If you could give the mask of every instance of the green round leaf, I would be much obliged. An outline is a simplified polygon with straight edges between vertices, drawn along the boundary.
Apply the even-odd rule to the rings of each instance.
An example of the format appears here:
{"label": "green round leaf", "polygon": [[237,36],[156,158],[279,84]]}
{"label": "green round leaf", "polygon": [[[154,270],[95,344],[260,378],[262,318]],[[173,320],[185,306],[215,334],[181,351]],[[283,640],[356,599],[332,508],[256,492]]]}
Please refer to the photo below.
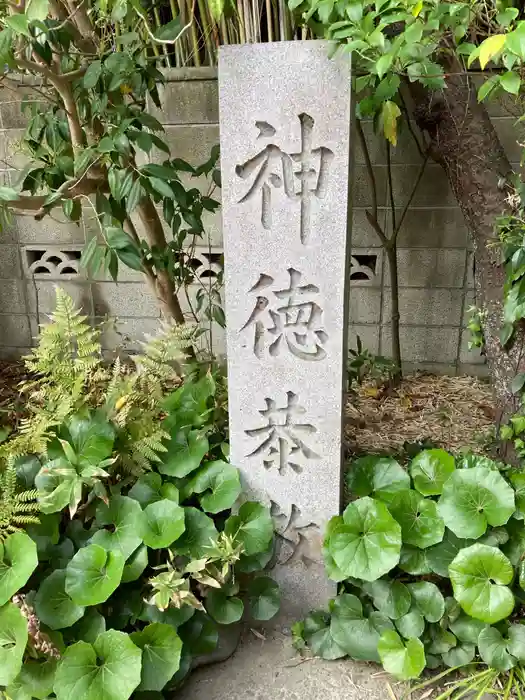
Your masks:
{"label": "green round leaf", "polygon": [[123,570],[121,582],[124,583],[135,581],[140,577],[145,569],[148,565],[148,551],[146,545],[140,545],[126,561]]}
{"label": "green round leaf", "polygon": [[278,584],[271,578],[265,576],[255,577],[250,584],[248,590],[248,601],[252,617],[257,620],[268,620],[275,616],[279,610],[280,606],[280,594]]}
{"label": "green round leaf", "polygon": [[432,583],[423,581],[407,585],[417,608],[428,622],[438,622],[443,616],[445,612],[445,601],[440,591],[436,585]]}
{"label": "green round leaf", "polygon": [[431,449],[422,451],[411,461],[410,468],[410,473],[414,482],[415,489],[425,496],[437,495],[441,494],[445,483],[455,470],[455,462],[453,457],[443,449]]}
{"label": "green round leaf", "polygon": [[324,611],[313,611],[305,618],[303,634],[305,640],[308,644],[314,655],[318,656],[324,659],[331,660],[342,658],[346,656],[346,652],[336,642],[332,636],[331,631],[330,615]]}
{"label": "green round leaf", "polygon": [[327,550],[337,567],[347,576],[373,581],[386,573],[396,566],[399,561],[401,546],[401,527],[393,518],[385,505],[379,501],[366,497],[349,504],[342,517],[335,521],[326,545]]}
{"label": "green round leaf", "polygon": [[397,620],[395,624],[398,631],[404,639],[418,638],[422,635],[425,629],[425,621],[421,613],[416,610],[413,610],[408,613]]}
{"label": "green round leaf", "polygon": [[67,630],[69,639],[76,641],[84,641],[93,644],[99,635],[106,631],[106,622],[104,617],[94,608],[89,608],[85,613],[83,617],[70,628]]}
{"label": "green round leaf", "polygon": [[496,547],[499,547],[509,541],[509,534],[505,527],[498,527],[496,528],[492,528],[485,533],[480,539],[479,537],[478,543]]}
{"label": "green round leaf", "polygon": [[429,626],[429,639],[428,648],[429,652],[436,655],[446,653],[457,646],[457,639],[452,633],[442,628],[439,624]]}
{"label": "green round leaf", "polygon": [[379,662],[377,647],[380,636],[385,629],[393,629],[393,624],[388,618],[380,613],[374,612],[370,614],[369,618],[364,618],[361,604],[358,598],[349,594],[340,594],[333,603],[330,625],[330,634],[336,645],[352,658],[358,660]]}
{"label": "green round leaf", "polygon": [[261,504],[254,502],[246,502],[241,506],[237,515],[230,516],[226,522],[225,527],[225,531],[227,535],[235,536],[235,542],[243,544],[243,553],[250,556],[256,554],[267,551],[270,543],[273,537],[274,528],[272,519],[269,510]]}
{"label": "green round leaf", "polygon": [[525,625],[521,624],[510,624],[508,631],[508,641],[507,648],[510,653],[521,662],[525,661]]}
{"label": "green round leaf", "polygon": [[241,492],[241,484],[238,470],[230,464],[219,460],[207,464],[199,469],[188,484],[188,488],[193,492],[200,494],[199,501],[203,510],[212,513],[218,513],[232,507],[237,499]]}
{"label": "green round leaf", "polygon": [[457,458],[457,469],[469,469],[479,467],[489,468],[498,471],[500,470],[497,463],[485,456],[469,453]]}
{"label": "green round leaf", "polygon": [[515,491],[516,508],[522,520],[525,516],[525,473],[516,471],[510,474],[510,480]]}
{"label": "green round leaf", "polygon": [[271,560],[274,554],[273,538],[267,551],[261,553],[248,556],[242,554],[235,568],[236,571],[244,573],[255,573],[264,570]]}
{"label": "green round leaf", "polygon": [[401,490],[410,489],[410,478],[407,472],[392,458],[371,455],[356,459],[351,464],[346,476],[346,480],[349,490],[355,495],[359,497],[371,496],[389,503],[393,495]]}
{"label": "green round leaf", "polygon": [[199,509],[191,507],[184,507],[185,529],[183,533],[174,544],[173,547],[177,554],[190,556],[191,558],[198,559],[206,557],[217,541],[218,533],[213,520]]}
{"label": "green round leaf", "polygon": [[75,622],[81,618],[84,613],[84,607],[77,605],[68,595],[65,590],[66,580],[66,570],[56,570],[47,577],[41,584],[36,594],[34,603],[36,612],[39,619],[51,629],[56,630],[72,626]]}
{"label": "green round leaf", "polygon": [[163,474],[181,478],[186,476],[197,469],[200,465],[204,457],[209,450],[209,444],[206,435],[200,430],[180,430],[175,432],[170,441],[166,444],[167,450],[161,457],[161,461],[158,465],[158,470]]}
{"label": "green round leaf", "polygon": [[67,648],[59,664],[56,674],[53,688],[58,700],[127,700],[141,682],[141,650],[134,645],[127,634],[113,629],[99,635],[93,645],[81,641]]}
{"label": "green round leaf", "polygon": [[451,531],[446,529],[444,537],[442,542],[426,550],[427,559],[430,567],[433,572],[443,577],[449,577],[449,566],[457,554],[460,550],[473,544],[474,540],[460,539]]}
{"label": "green round leaf", "polygon": [[53,686],[57,663],[56,659],[35,661],[33,660],[26,660],[23,664],[20,673],[11,685],[6,689],[6,695],[13,700],[18,700],[18,698],[37,698],[37,700],[45,700],[53,693]]}
{"label": "green round leaf", "polygon": [[120,551],[107,551],[98,545],[92,544],[79,550],[67,566],[65,588],[67,594],[76,605],[85,606],[97,605],[107,600],[120,584],[124,566],[124,557]]}
{"label": "green round leaf", "polygon": [[15,532],[7,537],[4,541],[0,541],[0,606],[4,604],[25,585],[38,565],[37,546],[27,534],[20,532]]}
{"label": "green round leaf", "polygon": [[38,557],[40,561],[50,559],[52,548],[57,544],[60,538],[59,526],[61,517],[59,513],[47,515],[43,514],[39,514],[39,523],[28,525],[25,529],[27,533],[37,546]]}
{"label": "green round leaf", "polygon": [[462,643],[450,649],[449,651],[442,654],[442,659],[446,666],[452,668],[460,666],[464,666],[470,663],[474,660],[476,653],[476,644]]}
{"label": "green round leaf", "polygon": [[436,504],[431,499],[426,499],[415,491],[411,490],[397,492],[389,504],[390,513],[401,526],[403,543],[424,549],[441,542],[445,531],[445,525],[438,513]]}
{"label": "green round leaf", "polygon": [[138,619],[147,622],[160,622],[171,625],[174,629],[178,629],[182,625],[188,621],[195,613],[195,608],[189,606],[185,606],[178,608],[170,607],[164,611],[160,611],[156,606],[145,603],[143,606]]}
{"label": "green round leaf", "polygon": [[227,625],[234,623],[240,620],[243,614],[244,606],[243,601],[236,597],[229,597],[219,589],[211,589],[206,598],[206,609],[213,619],[220,624]]}
{"label": "green round leaf", "polygon": [[482,467],[476,467],[468,470],[456,470],[444,485],[442,494],[438,506],[438,510],[447,527],[459,537],[476,539],[485,533],[487,525],[498,526],[504,525],[515,511],[514,493],[512,489],[498,472]]}
{"label": "green round leaf", "polygon": [[144,508],[150,504],[162,499],[161,491],[162,485],[162,478],[157,472],[150,472],[140,476],[128,493],[128,497],[139,502],[142,508]]}
{"label": "green round leaf", "polygon": [[21,669],[23,657],[28,639],[28,626],[27,621],[18,607],[11,603],[8,603],[0,608],[0,686],[6,686],[14,681]]}
{"label": "green round leaf", "polygon": [[391,630],[387,630],[382,634],[378,644],[378,652],[383,666],[388,673],[390,673],[400,680],[406,680],[418,678],[426,666],[424,646],[419,639],[408,639],[405,643],[396,632]]}
{"label": "green round leaf", "polygon": [[205,613],[198,610],[192,616],[189,620],[179,627],[179,634],[184,644],[191,652],[194,656],[206,654],[210,653],[215,650],[218,640],[218,631],[216,623]]}
{"label": "green round leaf", "polygon": [[426,575],[432,572],[428,558],[428,550],[423,550],[407,545],[403,545],[401,550],[400,561],[398,565],[401,570],[414,576]]}
{"label": "green round leaf", "polygon": [[505,555],[497,549],[486,545],[475,544],[460,551],[449,567],[449,571],[455,597],[465,612],[470,616],[490,624],[497,622],[508,617],[514,608],[515,601],[513,593],[507,586],[513,578],[513,567]]}
{"label": "green round leaf", "polygon": [[147,506],[144,511],[144,523],[142,535],[143,540],[146,545],[154,549],[160,549],[169,547],[172,543],[180,537],[184,531],[185,525],[185,521],[184,508],[172,501],[167,499],[163,499]]}
{"label": "green round leaf", "polygon": [[68,429],[71,436],[74,449],[78,459],[82,466],[97,466],[104,460],[110,457],[112,453],[115,434],[113,427],[103,414],[94,414],[86,418],[81,418],[77,415],[73,416],[69,422]]}
{"label": "green round leaf", "polygon": [[396,620],[407,614],[409,611],[412,603],[410,593],[407,587],[402,583],[398,581],[382,580],[378,580],[364,585],[363,590],[372,597],[374,605],[379,611],[391,619]]}
{"label": "green round leaf", "polygon": [[449,623],[450,629],[457,638],[462,642],[477,645],[479,634],[487,626],[484,622],[477,620],[466,615],[462,614],[454,621]]}
{"label": "green round leaf", "polygon": [[143,512],[138,502],[128,497],[122,496],[114,496],[110,499],[109,506],[101,502],[97,508],[96,517],[96,525],[102,529],[95,533],[91,540],[92,544],[97,544],[109,551],[118,550],[123,554],[125,559],[129,557],[142,542],[141,534],[144,520]]}
{"label": "green round leaf", "polygon": [[487,626],[480,633],[478,639],[478,644],[480,656],[487,665],[500,671],[507,671],[516,665],[517,659],[508,651],[508,641],[504,638],[499,630],[494,627]]}
{"label": "green round leaf", "polygon": [[182,641],[173,627],[167,624],[154,623],[149,625],[139,632],[135,632],[130,635],[132,642],[142,650],[142,665],[141,682],[137,691],[161,691],[168,682],[179,669],[182,646]]}

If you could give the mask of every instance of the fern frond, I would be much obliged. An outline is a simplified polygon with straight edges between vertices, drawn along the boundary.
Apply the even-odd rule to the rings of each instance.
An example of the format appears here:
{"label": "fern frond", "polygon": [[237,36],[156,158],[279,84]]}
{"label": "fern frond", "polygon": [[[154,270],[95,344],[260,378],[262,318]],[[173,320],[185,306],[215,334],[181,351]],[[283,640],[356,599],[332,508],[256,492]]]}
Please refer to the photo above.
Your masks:
{"label": "fern frond", "polygon": [[146,336],[146,341],[141,344],[143,353],[135,359],[136,364],[139,372],[159,381],[165,381],[176,378],[180,375],[175,368],[180,368],[181,363],[187,358],[187,350],[195,341],[196,329],[188,325],[174,324],[163,322],[160,331],[154,336]]}
{"label": "fern frond", "polygon": [[87,376],[99,366],[102,360],[100,337],[100,330],[89,325],[87,319],[75,305],[71,297],[59,287],[56,287],[56,310],[50,317],[50,323],[41,326],[39,344],[25,360],[26,367],[32,373],[39,375],[39,379],[31,385],[35,390],[44,383],[51,383],[62,388],[62,392],[75,389],[75,393],[81,392]]}
{"label": "fern frond", "polygon": [[12,533],[22,529],[24,525],[35,524],[39,522],[38,514],[39,508],[37,501],[37,490],[23,491],[18,491],[16,470],[14,464],[14,459],[10,458],[4,469],[0,474],[0,541]]}

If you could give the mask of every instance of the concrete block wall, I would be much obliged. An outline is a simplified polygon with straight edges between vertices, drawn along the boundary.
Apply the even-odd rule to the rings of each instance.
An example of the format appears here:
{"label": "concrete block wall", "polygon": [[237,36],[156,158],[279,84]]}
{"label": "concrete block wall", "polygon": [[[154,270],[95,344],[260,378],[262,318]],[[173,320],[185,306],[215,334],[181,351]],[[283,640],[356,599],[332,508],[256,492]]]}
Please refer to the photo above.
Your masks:
{"label": "concrete block wall", "polygon": [[[18,355],[31,347],[39,323],[54,306],[54,285],[60,283],[80,302],[90,318],[118,317],[118,324],[108,324],[102,338],[106,349],[122,346],[132,349],[143,333],[153,332],[158,323],[158,308],[138,273],[123,269],[117,284],[106,278],[89,279],[77,264],[83,243],[97,233],[93,213],[87,210],[80,225],[65,223],[59,209],[38,223],[32,217],[16,217],[0,234],[0,356]],[[475,302],[472,271],[473,259],[464,221],[440,166],[428,164],[400,231],[398,252],[402,351],[408,369],[419,367],[447,373],[485,373],[483,357],[468,349],[468,334],[464,329],[467,308]],[[364,157],[356,140],[353,194],[349,341],[352,348],[358,335],[372,352],[389,355],[391,333],[390,320],[391,292],[387,262],[376,234],[366,219],[365,211],[371,204],[371,194]],[[219,142],[217,81],[214,68],[172,70],[163,92],[163,110],[151,110],[164,125],[172,153],[196,165],[208,159],[211,147]],[[24,121],[20,111],[21,95],[2,89],[0,93],[0,172],[6,182],[24,162],[16,148]],[[403,209],[419,170],[421,158],[408,131],[402,131],[397,148],[392,150],[393,178],[396,205]],[[380,221],[390,230],[392,224],[387,203],[386,156],[383,141],[375,136],[371,122],[363,124],[376,182]],[[222,240],[220,211],[205,218],[209,240],[197,248],[195,255],[202,281],[215,272]],[[515,119],[496,105],[493,114],[494,123],[513,163],[519,161],[521,151],[515,141]],[[224,353],[224,336],[220,328],[213,328],[214,351]],[[194,299],[196,287],[188,292]]]}

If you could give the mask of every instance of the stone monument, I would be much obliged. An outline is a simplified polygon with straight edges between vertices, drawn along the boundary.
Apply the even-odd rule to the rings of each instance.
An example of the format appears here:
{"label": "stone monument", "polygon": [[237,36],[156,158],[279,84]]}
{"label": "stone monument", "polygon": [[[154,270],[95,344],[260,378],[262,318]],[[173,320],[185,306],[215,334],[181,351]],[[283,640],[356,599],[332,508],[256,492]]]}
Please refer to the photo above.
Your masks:
{"label": "stone monument", "polygon": [[280,581],[287,606],[300,613],[326,602],[333,589],[324,575],[321,550],[323,529],[328,519],[339,512],[342,486],[341,461],[344,368],[346,347],[348,189],[350,138],[350,62],[330,58],[326,42],[308,41],[221,47],[219,69],[223,232],[224,239],[231,462],[240,468],[248,495],[270,503],[280,537],[274,576]]}

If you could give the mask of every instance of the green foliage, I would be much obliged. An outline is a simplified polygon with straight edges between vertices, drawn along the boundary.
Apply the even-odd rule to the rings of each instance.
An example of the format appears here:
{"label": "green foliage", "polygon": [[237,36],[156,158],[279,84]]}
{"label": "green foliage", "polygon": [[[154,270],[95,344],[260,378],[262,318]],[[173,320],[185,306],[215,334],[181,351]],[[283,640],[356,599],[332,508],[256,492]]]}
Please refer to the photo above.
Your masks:
{"label": "green foliage", "polygon": [[348,485],[356,500],[351,501],[341,516],[335,516],[328,524],[323,546],[327,575],[339,583],[339,595],[330,603],[328,612],[315,611],[294,629],[295,645],[309,646],[314,653],[325,658],[340,658],[346,655],[358,660],[381,662],[387,671],[402,680],[417,678],[425,668],[464,666],[479,658],[490,667],[484,679],[495,683],[494,672],[512,669],[518,679],[525,649],[525,629],[520,620],[525,577],[522,571],[525,536],[521,507],[522,472],[506,468],[499,470],[499,465],[485,458],[472,455],[456,459],[442,450],[430,449],[419,452],[405,469],[389,457],[362,457],[349,466]]}
{"label": "green foliage", "polygon": [[18,483],[16,470],[13,459],[10,459],[4,469],[0,474],[0,540],[4,539],[9,535],[24,528],[28,525],[39,523],[38,513],[39,509],[36,500],[38,495],[36,490],[20,490]]}
{"label": "green foliage", "polygon": [[361,337],[357,336],[357,345],[356,349],[349,349],[348,353],[347,370],[347,377],[349,390],[354,391],[357,386],[361,385],[366,381],[371,380],[377,383],[385,383],[395,375],[398,369],[395,363],[389,358],[373,354],[362,345]]}
{"label": "green foliage", "polygon": [[[189,366],[181,348],[192,337],[184,330],[165,326],[158,339],[149,339],[132,367],[104,365],[97,341],[79,358],[77,338],[87,338],[85,323],[68,299],[59,293],[60,309],[30,363],[39,376],[28,390],[34,398],[23,435],[14,432],[2,446],[7,455],[33,445],[33,454],[15,463],[11,458],[5,474],[5,525],[0,546],[0,688],[14,698],[55,696],[59,700],[78,695],[86,700],[121,700],[144,693],[171,692],[190,670],[192,656],[209,653],[216,647],[221,626],[237,623],[246,611],[255,619],[268,620],[279,610],[279,590],[274,581],[260,573],[274,551],[273,522],[267,507],[247,501],[234,513],[230,512],[241,491],[238,470],[221,458],[226,450],[222,413],[216,409],[216,381],[210,371]],[[43,515],[24,522],[16,497],[17,469],[27,485],[33,486]],[[48,412],[61,393],[67,411],[60,421],[49,422],[39,438],[30,443],[29,425],[41,426],[40,412]],[[134,446],[154,434],[161,437],[150,458],[130,469]],[[26,524],[27,532],[10,531]]]}

